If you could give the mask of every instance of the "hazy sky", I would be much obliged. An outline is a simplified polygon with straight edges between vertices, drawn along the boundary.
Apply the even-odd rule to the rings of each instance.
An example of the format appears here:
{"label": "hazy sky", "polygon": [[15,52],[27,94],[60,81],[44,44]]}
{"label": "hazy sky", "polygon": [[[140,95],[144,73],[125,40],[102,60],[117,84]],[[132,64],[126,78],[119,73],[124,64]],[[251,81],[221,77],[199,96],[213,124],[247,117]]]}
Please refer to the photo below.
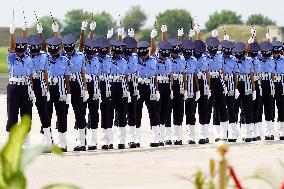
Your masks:
{"label": "hazy sky", "polygon": [[191,12],[192,16],[196,16],[202,28],[203,27],[209,15],[216,11],[219,11],[223,9],[227,9],[235,11],[240,14],[245,21],[250,14],[261,13],[271,18],[280,26],[284,26],[283,10],[284,6],[284,0],[207,0],[43,0],[45,1],[37,0],[27,0],[23,1],[17,0],[8,0],[0,6],[0,13],[1,17],[0,22],[0,26],[9,26],[12,21],[12,10],[15,9],[15,22],[16,26],[20,26],[23,22],[22,6],[24,8],[28,23],[30,24],[35,21],[33,10],[35,10],[39,16],[49,15],[49,11],[52,11],[55,17],[62,19],[64,18],[64,14],[69,10],[79,8],[89,11],[98,12],[104,10],[108,12],[117,20],[119,19],[119,14],[123,14],[131,5],[140,5],[148,15],[148,20],[145,26],[152,26],[156,15],[160,12],[162,12],[167,9],[180,8],[184,8]]}

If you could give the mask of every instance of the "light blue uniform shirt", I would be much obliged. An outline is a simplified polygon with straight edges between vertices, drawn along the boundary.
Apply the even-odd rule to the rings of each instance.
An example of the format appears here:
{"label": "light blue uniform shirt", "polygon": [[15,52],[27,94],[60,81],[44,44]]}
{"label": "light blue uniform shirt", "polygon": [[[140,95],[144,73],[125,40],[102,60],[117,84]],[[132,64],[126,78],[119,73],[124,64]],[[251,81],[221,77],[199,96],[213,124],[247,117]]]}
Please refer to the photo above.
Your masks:
{"label": "light blue uniform shirt", "polygon": [[120,57],[120,58],[111,57],[110,63],[109,67],[110,71],[109,73],[112,75],[124,75],[126,74],[127,64],[127,63],[124,58]]}
{"label": "light blue uniform shirt", "polygon": [[163,60],[162,60],[157,57],[156,70],[156,74],[162,75],[165,76],[169,75],[171,72],[172,67],[172,63],[171,58],[166,58]]}
{"label": "light blue uniform shirt", "polygon": [[138,68],[138,73],[140,77],[151,77],[155,75],[156,73],[156,67],[157,61],[155,57],[151,56],[149,56],[145,61],[140,58],[139,57]]}
{"label": "light blue uniform shirt", "polygon": [[102,67],[102,63],[100,63],[99,59],[95,56],[94,55],[91,59],[87,59],[87,57],[85,57],[85,64],[86,74],[91,74],[89,75],[95,74],[93,75],[99,76],[101,75]]}
{"label": "light blue uniform shirt", "polygon": [[254,71],[252,58],[245,56],[246,57],[242,60],[240,61],[242,62],[237,62],[235,69],[235,72],[239,74],[249,74],[254,72],[252,71]]}
{"label": "light blue uniform shirt", "polygon": [[211,57],[209,53],[207,56],[208,66],[208,71],[218,71],[222,69],[223,65],[223,57],[222,53],[218,52],[217,52],[215,56],[213,57]]}
{"label": "light blue uniform shirt", "polygon": [[33,71],[33,63],[31,58],[25,54],[24,53],[23,57],[19,57],[15,54],[17,53],[12,53],[8,50],[7,58],[8,60],[8,67],[9,75],[12,76],[18,76],[18,77],[22,76],[27,77],[32,75]]}
{"label": "light blue uniform shirt", "polygon": [[197,58],[197,72],[203,72],[208,71],[208,62],[207,57],[204,53],[198,60]]}
{"label": "light blue uniform shirt", "polygon": [[277,59],[274,59],[275,63],[275,74],[284,74],[284,56],[280,56],[280,58],[276,60]]}
{"label": "light blue uniform shirt", "polygon": [[68,58],[64,56],[60,56],[57,58],[51,57],[49,54],[48,56],[49,68],[48,72],[49,76],[53,77],[62,76],[69,76],[70,74],[70,70],[68,63],[69,62]]}
{"label": "light blue uniform shirt", "polygon": [[172,57],[172,72],[175,73],[184,73],[185,69],[185,60],[183,56],[179,55],[176,57]]}
{"label": "light blue uniform shirt", "polygon": [[76,73],[83,71],[85,71],[86,70],[84,62],[85,62],[85,57],[83,53],[78,51],[74,51],[76,52],[71,56],[70,57],[64,52],[63,51],[63,55],[67,57],[69,60],[69,65],[71,74]]}
{"label": "light blue uniform shirt", "polygon": [[260,61],[261,67],[261,72],[268,73],[275,73],[275,63],[273,59],[271,58],[273,57],[270,57],[266,59],[262,58]]}
{"label": "light blue uniform shirt", "polygon": [[260,59],[260,56],[256,56],[256,57],[252,59],[253,65],[253,69],[254,67],[253,72],[254,73],[261,73],[262,71],[262,67]]}
{"label": "light blue uniform shirt", "polygon": [[186,59],[185,60],[186,64],[185,68],[185,72],[188,74],[197,74],[198,72],[197,65],[197,61],[195,57],[192,56]]}
{"label": "light blue uniform shirt", "polygon": [[223,56],[223,65],[224,73],[226,74],[230,74],[234,73],[237,62],[236,64],[236,58],[234,56],[230,55],[228,58],[224,58]]}
{"label": "light blue uniform shirt", "polygon": [[40,51],[36,56],[32,57],[31,56],[30,54],[30,56],[32,60],[33,62],[34,67],[33,68],[33,73],[38,73],[40,71],[48,70],[49,67],[47,55],[44,51]]}
{"label": "light blue uniform shirt", "polygon": [[138,61],[138,57],[136,53],[134,53],[130,56],[126,56],[122,57],[126,60],[127,64],[127,66],[126,75],[130,75],[137,72]]}

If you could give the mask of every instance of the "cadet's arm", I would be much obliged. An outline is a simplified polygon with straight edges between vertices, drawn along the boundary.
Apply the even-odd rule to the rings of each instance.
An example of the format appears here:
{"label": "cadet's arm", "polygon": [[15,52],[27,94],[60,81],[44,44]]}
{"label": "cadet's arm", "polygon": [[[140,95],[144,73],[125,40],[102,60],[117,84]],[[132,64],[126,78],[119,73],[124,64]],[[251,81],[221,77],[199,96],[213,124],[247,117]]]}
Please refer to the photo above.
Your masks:
{"label": "cadet's arm", "polygon": [[200,90],[199,87],[198,77],[197,74],[194,74],[194,82],[196,87],[196,91],[199,91]]}
{"label": "cadet's arm", "polygon": [[26,38],[28,35],[28,29],[24,30],[22,28],[22,36]]}
{"label": "cadet's arm", "polygon": [[167,39],[167,33],[166,32],[162,32],[162,41],[166,41]]}
{"label": "cadet's arm", "polygon": [[90,39],[92,39],[93,41],[94,37],[94,32],[95,31],[91,30],[90,35]]}
{"label": "cadet's arm", "polygon": [[187,82],[188,82],[187,77],[187,75],[184,71],[183,75],[184,89],[187,90],[187,85],[188,87]]}
{"label": "cadet's arm", "polygon": [[83,52],[84,45],[85,41],[85,31],[83,30],[81,30],[80,36],[80,40],[79,51],[82,52]]}
{"label": "cadet's arm", "polygon": [[14,34],[10,34],[10,47],[9,51],[12,53],[16,52],[15,51],[15,35]]}
{"label": "cadet's arm", "polygon": [[252,90],[255,91],[255,88],[254,77],[253,73],[250,73],[250,78],[252,85]]}
{"label": "cadet's arm", "polygon": [[236,73],[233,74],[234,84],[234,88],[237,89],[238,89],[238,78]]}
{"label": "cadet's arm", "polygon": [[247,55],[249,53],[250,49],[250,44],[248,43],[246,44],[245,55]]}
{"label": "cadet's arm", "polygon": [[43,33],[38,33],[39,36],[42,40],[42,46],[41,50],[46,52],[47,51],[46,48],[46,42],[43,36]]}
{"label": "cadet's arm", "polygon": [[210,84],[210,75],[208,71],[206,71],[206,76],[209,88],[209,91],[211,89]]}
{"label": "cadet's arm", "polygon": [[85,71],[83,70],[82,69],[81,74],[83,80],[84,86],[85,91],[89,90],[87,88],[86,78],[85,75]]}
{"label": "cadet's arm", "polygon": [[70,83],[69,76],[67,75],[64,76],[66,85],[67,94],[70,94]]}
{"label": "cadet's arm", "polygon": [[155,38],[151,38],[151,44],[150,55],[153,56],[156,54],[156,47]]}
{"label": "cadet's arm", "polygon": [[44,77],[47,89],[49,92],[49,88],[48,77],[48,71],[46,70],[44,70]]}

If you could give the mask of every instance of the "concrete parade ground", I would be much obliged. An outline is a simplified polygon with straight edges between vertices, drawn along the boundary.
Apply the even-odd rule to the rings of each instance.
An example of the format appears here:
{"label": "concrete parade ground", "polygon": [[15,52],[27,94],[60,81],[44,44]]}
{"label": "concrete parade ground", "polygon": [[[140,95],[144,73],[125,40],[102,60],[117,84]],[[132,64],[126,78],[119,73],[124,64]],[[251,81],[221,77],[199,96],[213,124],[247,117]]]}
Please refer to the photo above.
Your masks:
{"label": "concrete parade ground", "polygon": [[[79,186],[85,189],[109,189],[113,188],[118,189],[189,189],[194,187],[190,181],[197,170],[200,170],[209,175],[209,160],[213,158],[218,161],[220,157],[213,142],[213,130],[210,128],[210,144],[206,145],[188,145],[153,148],[149,147],[150,140],[151,136],[147,108],[143,109],[142,132],[142,147],[137,149],[113,150],[105,151],[99,150],[92,152],[84,152],[76,153],[72,151],[75,144],[74,129],[74,114],[70,107],[68,118],[68,129],[67,133],[68,147],[68,152],[62,157],[52,154],[42,154],[26,168],[26,173],[28,181],[28,188],[33,189],[37,189],[49,184],[56,183],[71,183]],[[238,143],[231,145],[227,156],[228,161],[234,168],[237,175],[241,180],[246,177],[251,176],[257,169],[262,168],[267,169],[269,176],[275,177],[275,182],[279,180],[284,182],[284,167],[281,167],[279,160],[284,161],[284,142],[278,140],[278,134],[275,133],[276,140],[268,142],[264,141],[248,143],[242,143],[239,138]],[[6,100],[6,95],[0,95],[0,123],[2,127],[0,142],[1,147],[5,143],[7,136],[5,129],[7,119]],[[31,138],[32,146],[40,145],[42,138],[40,132],[40,122],[35,106],[33,109],[33,120],[31,134]],[[246,188],[266,189],[271,187],[262,181],[258,180],[243,180],[242,185]],[[54,138],[57,139],[57,133],[55,129],[55,113],[53,113],[52,126]],[[187,141],[185,125],[183,126],[183,144]],[[98,135],[98,145],[100,148],[100,129]]]}

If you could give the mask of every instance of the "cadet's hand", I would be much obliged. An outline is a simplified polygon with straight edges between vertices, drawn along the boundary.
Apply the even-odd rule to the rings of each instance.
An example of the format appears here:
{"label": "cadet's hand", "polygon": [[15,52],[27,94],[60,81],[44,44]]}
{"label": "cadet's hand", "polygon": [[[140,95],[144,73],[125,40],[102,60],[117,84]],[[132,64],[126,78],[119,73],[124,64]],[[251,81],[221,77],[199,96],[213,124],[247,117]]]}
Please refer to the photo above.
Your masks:
{"label": "cadet's hand", "polygon": [[59,30],[59,24],[58,26],[57,22],[53,22],[55,23],[52,23],[52,29],[54,33],[57,33]]}
{"label": "cadet's hand", "polygon": [[83,101],[84,102],[85,102],[89,99],[89,95],[88,91],[84,90]]}
{"label": "cadet's hand", "polygon": [[71,104],[71,94],[67,94],[66,99],[66,104]]}
{"label": "cadet's hand", "polygon": [[266,33],[266,39],[270,40],[271,36],[270,37],[270,33]]}
{"label": "cadet's hand", "polygon": [[112,34],[113,35],[111,30],[108,30],[107,36],[107,40],[108,39],[112,38]]}
{"label": "cadet's hand", "polygon": [[162,33],[163,32],[167,32],[167,26],[166,25],[162,25],[161,28]]}
{"label": "cadet's hand", "polygon": [[135,33],[134,34],[134,30],[135,29],[131,28],[129,29],[128,30],[128,36],[133,37],[134,37]]}
{"label": "cadet's hand", "polygon": [[122,28],[118,28],[117,32],[118,34],[118,36],[122,36],[123,35],[123,31]]}
{"label": "cadet's hand", "polygon": [[22,30],[24,30],[24,31],[28,29],[28,26],[26,22],[22,24]]}
{"label": "cadet's hand", "polygon": [[31,99],[34,104],[36,101],[36,99],[34,91],[31,91],[30,99]]}
{"label": "cadet's hand", "polygon": [[228,93],[227,87],[225,87],[224,90],[224,95],[226,96]]}
{"label": "cadet's hand", "polygon": [[211,90],[208,90],[208,100],[211,96]]}
{"label": "cadet's hand", "polygon": [[41,34],[43,32],[43,28],[41,23],[38,23],[37,26],[37,30],[38,34]]}
{"label": "cadet's hand", "polygon": [[196,91],[196,94],[195,101],[198,101],[200,98],[200,91]]}
{"label": "cadet's hand", "polygon": [[86,29],[88,24],[87,21],[82,21],[81,28],[82,31],[86,31],[84,30]]}
{"label": "cadet's hand", "polygon": [[224,40],[225,40],[229,41],[230,39],[228,34],[225,34],[224,36]]}
{"label": "cadet's hand", "polygon": [[201,31],[200,26],[196,25],[194,28],[194,31],[195,29],[196,33],[200,33],[200,29]]}
{"label": "cadet's hand", "polygon": [[157,91],[156,96],[156,101],[159,101],[160,99],[160,95],[159,91]]}
{"label": "cadet's hand", "polygon": [[150,38],[155,38],[157,36],[157,32],[156,29],[153,29],[151,32],[150,36],[152,37]]}
{"label": "cadet's hand", "polygon": [[256,99],[256,91],[253,91],[253,101],[257,100]]}
{"label": "cadet's hand", "polygon": [[132,102],[131,101],[131,97],[130,92],[127,92],[128,103]]}
{"label": "cadet's hand", "polygon": [[184,33],[183,28],[180,28],[178,31],[178,37],[184,36],[183,35]]}
{"label": "cadet's hand", "polygon": [[195,30],[191,29],[189,33],[189,37],[193,37],[195,34]]}
{"label": "cadet's hand", "polygon": [[50,92],[48,90],[46,95],[47,97],[47,101],[50,101]]}
{"label": "cadet's hand", "polygon": [[96,26],[96,22],[91,22],[90,25],[90,30],[93,31],[95,30]]}
{"label": "cadet's hand", "polygon": [[239,90],[237,89],[235,89],[235,99],[238,99],[240,95]]}
{"label": "cadet's hand", "polygon": [[254,42],[254,38],[252,37],[250,37],[248,41],[249,44],[252,44]]}
{"label": "cadet's hand", "polygon": [[186,90],[184,90],[184,100],[187,100],[188,98],[188,91]]}
{"label": "cadet's hand", "polygon": [[10,27],[10,34],[14,34],[15,30],[15,28],[14,24],[11,24]]}
{"label": "cadet's hand", "polygon": [[216,29],[212,30],[211,34],[212,32],[212,37],[217,37],[218,35],[218,31],[219,30]]}
{"label": "cadet's hand", "polygon": [[171,90],[170,98],[173,99],[173,90]]}

